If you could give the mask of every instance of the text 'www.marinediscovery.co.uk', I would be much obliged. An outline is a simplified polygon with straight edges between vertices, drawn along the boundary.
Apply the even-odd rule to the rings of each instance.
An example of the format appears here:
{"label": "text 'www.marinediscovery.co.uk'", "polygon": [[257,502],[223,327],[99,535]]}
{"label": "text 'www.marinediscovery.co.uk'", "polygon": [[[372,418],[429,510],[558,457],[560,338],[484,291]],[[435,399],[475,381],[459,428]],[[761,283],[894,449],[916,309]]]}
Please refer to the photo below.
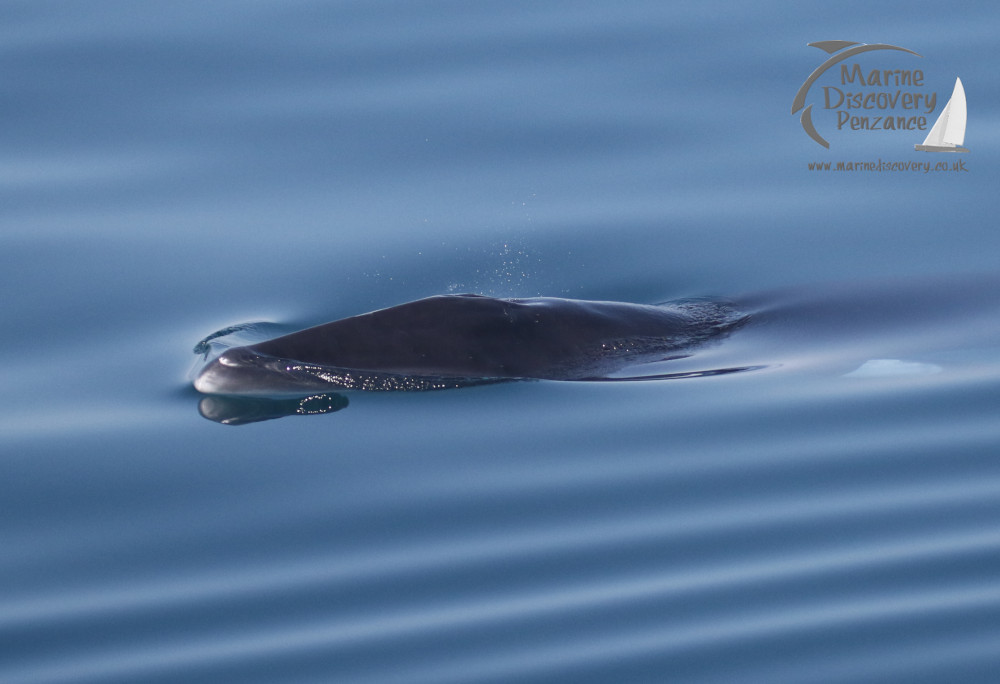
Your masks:
{"label": "text 'www.marinediscovery.co.uk'", "polygon": [[931,162],[904,161],[892,162],[880,160],[876,161],[864,161],[808,162],[808,169],[818,171],[863,172],[902,172],[917,173],[946,172],[969,172],[964,160]]}

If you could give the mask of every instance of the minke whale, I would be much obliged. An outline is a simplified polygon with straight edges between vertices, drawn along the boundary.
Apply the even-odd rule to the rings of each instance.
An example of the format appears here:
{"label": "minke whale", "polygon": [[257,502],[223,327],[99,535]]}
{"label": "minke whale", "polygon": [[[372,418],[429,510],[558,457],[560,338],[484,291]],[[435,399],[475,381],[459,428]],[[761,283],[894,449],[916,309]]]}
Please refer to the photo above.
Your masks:
{"label": "minke whale", "polygon": [[435,296],[320,325],[255,344],[229,348],[208,363],[197,374],[193,387],[205,394],[257,396],[300,395],[339,389],[379,391],[434,390],[513,380],[553,380],[576,381],[609,379],[609,375],[634,365],[684,357],[684,351],[730,333],[748,319],[728,303],[709,300],[686,300],[659,305],[549,298],[502,299],[472,294]]}

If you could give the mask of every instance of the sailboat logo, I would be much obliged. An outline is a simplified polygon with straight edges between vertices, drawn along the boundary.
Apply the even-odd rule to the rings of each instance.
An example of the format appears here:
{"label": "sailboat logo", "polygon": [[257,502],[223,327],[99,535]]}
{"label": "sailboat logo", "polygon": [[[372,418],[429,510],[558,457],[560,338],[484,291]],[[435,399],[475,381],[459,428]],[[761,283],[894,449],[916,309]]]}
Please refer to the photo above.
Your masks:
{"label": "sailboat logo", "polygon": [[922,143],[914,146],[916,151],[937,152],[970,152],[967,148],[963,147],[966,126],[967,110],[965,92],[960,78],[956,78],[955,85],[951,96],[935,123]]}

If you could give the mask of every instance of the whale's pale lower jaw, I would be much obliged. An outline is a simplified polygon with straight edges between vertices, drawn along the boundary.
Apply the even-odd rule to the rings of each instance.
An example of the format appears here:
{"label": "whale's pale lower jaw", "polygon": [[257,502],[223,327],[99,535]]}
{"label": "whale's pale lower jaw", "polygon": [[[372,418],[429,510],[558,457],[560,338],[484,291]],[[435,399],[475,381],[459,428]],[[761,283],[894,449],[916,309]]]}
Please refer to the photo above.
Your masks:
{"label": "whale's pale lower jaw", "polygon": [[311,364],[262,354],[245,347],[237,347],[226,351],[203,368],[194,381],[194,388],[203,394],[261,397],[299,396],[335,390],[393,391],[422,391],[463,387],[504,381],[504,378],[473,378],[414,376]]}
{"label": "whale's pale lower jaw", "polygon": [[294,365],[286,360],[257,353],[245,347],[237,347],[226,351],[203,368],[194,381],[195,389],[205,394],[252,396],[265,396],[293,394],[313,391],[309,376],[293,372]]}

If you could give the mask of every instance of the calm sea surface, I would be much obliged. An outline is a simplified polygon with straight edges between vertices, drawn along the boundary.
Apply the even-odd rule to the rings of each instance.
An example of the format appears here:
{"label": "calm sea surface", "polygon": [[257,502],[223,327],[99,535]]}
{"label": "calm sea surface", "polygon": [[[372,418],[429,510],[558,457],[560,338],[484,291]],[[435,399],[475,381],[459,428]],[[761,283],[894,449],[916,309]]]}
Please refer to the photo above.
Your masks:
{"label": "calm sea surface", "polygon": [[[667,3],[660,1],[51,1],[3,0],[0,4],[0,388],[0,679],[4,684],[674,682],[996,682],[1000,676],[1000,110],[996,8],[993,2]],[[295,329],[436,294],[464,292],[513,297],[554,296],[652,303],[697,296],[726,297],[752,315],[744,329],[665,368],[694,378],[628,383],[523,382],[428,393],[344,393],[329,400],[326,413],[253,422],[235,405],[213,414],[189,384],[196,343],[218,329],[253,321]],[[810,92],[814,122],[832,147],[816,145],[790,111],[795,92],[828,55],[806,43],[835,39],[903,46],[923,56],[888,51],[858,59],[863,69],[922,69],[925,85],[904,88],[938,96],[932,124],[960,76],[968,98],[967,155],[914,152],[926,130],[839,130],[820,86],[843,87],[834,70]],[[944,171],[810,171],[809,162],[877,162],[947,163]],[[702,369],[756,367],[756,371],[697,376]]]}

